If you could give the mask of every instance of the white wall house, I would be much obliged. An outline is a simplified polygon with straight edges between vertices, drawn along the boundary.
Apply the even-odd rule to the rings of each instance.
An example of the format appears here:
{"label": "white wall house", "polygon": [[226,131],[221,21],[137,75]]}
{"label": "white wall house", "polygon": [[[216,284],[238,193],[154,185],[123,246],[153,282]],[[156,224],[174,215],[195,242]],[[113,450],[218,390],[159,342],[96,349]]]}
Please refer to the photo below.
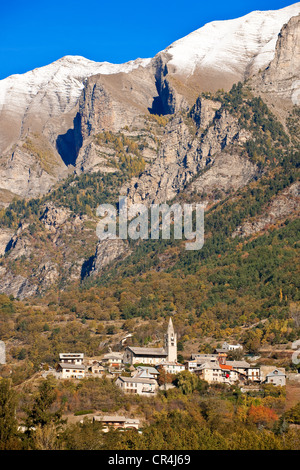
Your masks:
{"label": "white wall house", "polygon": [[211,384],[214,383],[222,383],[232,385],[236,383],[239,379],[239,375],[237,371],[233,370],[232,366],[227,366],[223,364],[208,362],[201,365],[195,372],[201,379],[206,381]]}
{"label": "white wall house", "polygon": [[167,373],[172,374],[177,374],[185,370],[185,365],[177,362],[162,362],[156,367],[163,368]]}
{"label": "white wall house", "polygon": [[[280,385],[284,384],[285,386],[286,377],[286,373],[285,368],[266,365],[262,365],[260,366],[261,376],[261,383],[272,383],[275,385]],[[277,371],[277,373],[273,372]]]}
{"label": "white wall house", "polygon": [[268,384],[272,384],[276,386],[285,386],[286,384],[286,375],[283,371],[278,369],[274,369],[273,371],[268,374],[267,374],[265,383],[266,382]]}
{"label": "white wall house", "polygon": [[219,363],[218,355],[216,354],[214,355],[193,355],[194,359],[186,362],[185,367],[188,371],[192,373],[196,371],[196,370],[200,368],[200,366],[206,363],[210,363],[218,365]]}
{"label": "white wall house", "polygon": [[58,378],[65,379],[81,379],[85,377],[85,366],[80,364],[68,363],[59,363],[56,368],[57,376]]}
{"label": "white wall house", "polygon": [[95,363],[88,367],[88,371],[89,373],[97,376],[104,375],[105,371],[105,368],[98,363]]}
{"label": "white wall house", "polygon": [[238,344],[237,345],[226,343],[228,342],[224,342],[222,345],[222,350],[232,351],[240,349],[243,349],[242,345]]}
{"label": "white wall house", "polygon": [[105,354],[101,361],[103,366],[105,366],[111,368],[120,369],[122,368],[123,360],[123,353],[117,352],[111,352],[106,354]]}
{"label": "white wall house", "polygon": [[137,376],[133,377],[125,377],[119,376],[115,382],[118,387],[125,393],[130,394],[136,394],[144,396],[152,396],[156,394],[158,389],[158,384],[156,380],[152,378],[142,377]]}
{"label": "white wall house", "polygon": [[102,416],[94,416],[92,421],[96,422],[97,421],[102,423],[103,427],[103,432],[107,432],[111,429],[139,429],[140,425],[140,420],[136,418],[127,418],[123,416],[113,415],[106,415]]}
{"label": "white wall house", "polygon": [[82,353],[60,353],[59,356],[59,362],[62,363],[68,363],[79,364],[79,365],[83,364],[84,356],[84,354]]}

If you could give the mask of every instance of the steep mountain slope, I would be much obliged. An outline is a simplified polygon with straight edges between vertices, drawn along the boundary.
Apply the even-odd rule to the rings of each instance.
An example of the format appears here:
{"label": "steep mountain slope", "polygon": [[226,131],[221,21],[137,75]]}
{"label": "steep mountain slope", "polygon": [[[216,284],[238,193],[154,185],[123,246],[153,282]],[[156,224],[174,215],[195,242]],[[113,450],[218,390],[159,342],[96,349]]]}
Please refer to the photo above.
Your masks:
{"label": "steep mountain slope", "polygon": [[[84,87],[84,83],[89,76],[99,73],[105,74],[128,73],[136,68],[146,66],[150,60],[137,60],[123,64],[97,63],[78,56],[67,56],[49,65],[29,72],[22,75],[14,75],[0,81],[0,163],[0,191],[5,190],[22,197],[33,197],[47,192],[56,181],[67,176],[67,165],[74,163],[73,159],[76,145],[72,130],[78,109],[78,101]],[[76,146],[80,146],[80,137]],[[46,158],[48,167],[44,163]]]}
{"label": "steep mountain slope", "polygon": [[[175,242],[171,263],[167,246],[119,243],[98,242],[95,231],[96,222],[95,211],[98,204],[105,202],[115,203],[120,193],[127,194],[130,202],[202,201],[206,207],[210,222],[207,244],[198,256],[209,259],[209,251],[221,253],[228,247],[232,249],[249,235],[260,236],[271,226],[282,227],[286,219],[292,221],[297,217],[298,187],[296,183],[299,154],[299,108],[294,109],[290,84],[299,79],[298,58],[299,17],[292,17],[282,30],[270,65],[246,82],[234,84],[230,91],[202,92],[199,84],[197,97],[190,106],[189,97],[169,69],[170,54],[162,53],[152,60],[138,61],[128,65],[104,68],[109,74],[100,73],[74,82],[74,89],[70,92],[66,78],[64,100],[54,92],[44,96],[51,118],[32,123],[32,129],[26,132],[16,144],[12,156],[6,155],[8,163],[1,168],[6,188],[23,196],[39,196],[67,174],[67,164],[72,162],[75,172],[41,198],[17,201],[1,212],[0,247],[3,256],[0,261],[1,290],[21,298],[44,294],[50,287],[64,289],[72,282],[78,283],[87,278],[98,279],[97,274],[126,272],[126,266],[130,266],[129,270],[146,269],[146,262],[152,270],[157,256],[156,250],[164,252],[156,268],[164,270],[168,264],[185,263],[185,255]],[[236,23],[246,32],[247,21],[262,16],[256,13]],[[224,234],[217,220],[225,206]],[[263,92],[266,99],[273,98],[273,107],[268,108],[260,96]],[[35,100],[32,96],[28,117],[32,111],[35,118]],[[282,97],[290,114],[280,112]],[[57,135],[57,126],[66,124],[65,133]],[[188,256],[195,269],[200,258]],[[297,4],[283,12],[290,14],[298,8]],[[61,73],[63,77],[71,75],[63,65]],[[124,269],[113,270],[124,259]],[[274,18],[273,12],[264,12],[265,18]],[[272,92],[268,88],[270,72],[272,76]],[[216,240],[210,233],[217,227]],[[67,118],[72,120],[72,127],[67,127]],[[145,262],[143,249],[149,254]],[[98,68],[94,63],[91,73]],[[280,10],[276,17],[283,18]]]}
{"label": "steep mountain slope", "polygon": [[[232,79],[236,82],[247,78],[267,66],[274,57],[275,45],[282,26],[292,17],[300,13],[300,2],[276,11],[255,11],[241,18],[225,21],[214,21],[195,31],[166,48],[163,52],[171,56],[167,64],[174,67],[174,72],[189,77],[198,74],[211,75],[216,83],[215,89],[222,87],[222,81],[226,75],[225,83],[229,83]],[[207,89],[211,89],[212,83],[206,85]]]}
{"label": "steep mountain slope", "polygon": [[283,27],[278,37],[275,54],[274,58],[261,76],[261,80],[257,83],[262,92],[270,94],[282,100],[292,101],[293,105],[300,105],[300,13],[296,16],[292,17],[288,23]]}
{"label": "steep mountain slope", "polygon": [[98,74],[115,74],[121,72],[127,73],[140,66],[145,66],[150,60],[137,60],[123,64],[97,63],[78,56],[66,56],[46,66],[38,68],[21,75],[13,75],[0,81],[0,105],[1,127],[5,132],[1,131],[0,142],[0,151],[5,152],[11,144],[29,130],[40,133],[51,118],[59,118],[63,114],[67,115],[76,105],[84,87],[84,81],[90,76]]}
{"label": "steep mountain slope", "polygon": [[285,23],[300,12],[300,2],[277,11],[255,12],[235,20],[213,22],[177,41],[151,59],[139,59],[120,65],[93,62],[81,57],[67,56],[49,65],[21,75],[14,75],[0,81],[0,201],[5,205],[15,196],[32,197],[46,193],[57,181],[67,176],[69,170],[76,166],[76,171],[112,171],[106,157],[96,149],[91,139],[91,135],[107,130],[118,131],[127,126],[141,127],[145,114],[173,114],[181,109],[186,110],[193,105],[200,91],[213,91],[219,88],[229,89],[233,84],[250,76],[268,65],[273,58],[278,34]]}

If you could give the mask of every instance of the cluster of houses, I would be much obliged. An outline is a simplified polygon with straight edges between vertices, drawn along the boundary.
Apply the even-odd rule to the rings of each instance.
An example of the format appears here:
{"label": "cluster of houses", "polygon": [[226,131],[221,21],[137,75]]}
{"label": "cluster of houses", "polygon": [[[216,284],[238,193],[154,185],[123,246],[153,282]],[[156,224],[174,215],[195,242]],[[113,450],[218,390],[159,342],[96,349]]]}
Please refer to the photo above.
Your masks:
{"label": "cluster of houses", "polygon": [[[227,360],[229,353],[235,350],[242,349],[241,345],[232,345],[224,342],[221,349],[217,349],[214,354],[195,354],[184,364],[177,362],[177,335],[174,330],[173,324],[170,317],[167,331],[164,337],[164,347],[160,348],[126,347],[124,352],[111,352],[107,354],[99,361],[91,361],[86,364],[83,353],[64,353],[60,354],[59,362],[56,368],[56,376],[63,379],[81,379],[88,376],[100,376],[108,373],[117,378],[115,383],[124,393],[128,393],[149,396],[156,394],[159,388],[158,377],[163,371],[169,374],[177,374],[185,370],[195,374],[210,384],[219,383],[231,385],[238,384],[243,385],[267,383],[282,386],[286,385],[286,376],[284,368],[275,368],[271,366],[254,366],[244,360]],[[124,373],[125,368],[131,372]]]}

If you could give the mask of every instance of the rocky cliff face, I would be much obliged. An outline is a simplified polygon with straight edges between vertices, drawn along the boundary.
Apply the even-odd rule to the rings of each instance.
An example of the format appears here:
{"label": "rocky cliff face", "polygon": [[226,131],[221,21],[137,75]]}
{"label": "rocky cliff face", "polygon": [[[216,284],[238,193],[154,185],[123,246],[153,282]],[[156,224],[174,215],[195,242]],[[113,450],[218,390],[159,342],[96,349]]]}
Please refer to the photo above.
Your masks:
{"label": "rocky cliff face", "polygon": [[[0,82],[0,196],[3,205],[8,203],[14,196],[31,197],[47,192],[59,179],[64,178],[69,170],[90,171],[107,168],[106,159],[98,160],[89,139],[92,134],[104,130],[118,131],[126,126],[142,127],[140,116],[151,113],[160,114],[173,114],[192,106],[200,92],[204,90],[229,89],[233,83],[251,76],[274,60],[265,77],[267,89],[292,98],[295,104],[298,99],[298,78],[290,75],[298,70],[299,56],[297,49],[299,42],[297,20],[293,20],[287,28],[282,31],[275,59],[274,54],[277,36],[284,24],[300,13],[300,2],[278,11],[255,12],[238,19],[210,23],[172,44],[152,59],[139,59],[120,65],[93,62],[78,56],[67,56],[49,65],[22,75],[14,75]],[[27,139],[40,141],[47,149],[47,165],[36,148],[24,148]],[[273,76],[278,67],[281,71],[275,86]],[[287,80],[291,91],[285,92]]]}
{"label": "rocky cliff face", "polygon": [[33,226],[28,223],[23,222],[16,231],[9,229],[0,229],[0,236],[2,256],[0,260],[0,281],[1,291],[22,299],[35,294],[42,294],[47,289],[59,281],[63,284],[80,279],[83,264],[93,251],[97,241],[94,222],[84,215],[80,216],[63,207],[58,207],[49,201],[43,207],[39,222]]}
{"label": "rocky cliff face", "polygon": [[[79,99],[84,88],[84,84],[88,77],[101,73],[105,76],[110,74],[127,73],[139,67],[143,68],[150,62],[146,58],[118,65],[106,63],[97,63],[78,56],[67,56],[49,65],[21,75],[13,75],[0,82],[0,189],[10,191],[12,196],[3,202],[7,204],[15,195],[23,197],[33,197],[45,193],[60,179],[67,175],[69,165],[74,165],[82,140],[80,124],[80,117],[78,113]],[[28,141],[34,141],[34,145],[27,145]]]}
{"label": "rocky cliff face", "polygon": [[280,33],[276,44],[275,57],[262,75],[263,89],[267,93],[275,94],[278,98],[291,100],[294,105],[300,105],[300,13],[299,15],[292,17],[286,25],[284,25]]}
{"label": "rocky cliff face", "polygon": [[265,89],[270,93],[274,93],[281,98],[289,99],[296,105],[300,105],[300,15],[290,18],[290,20],[282,29],[279,34],[276,46],[275,56],[270,65],[263,74],[263,81],[265,85]]}
{"label": "rocky cliff face", "polygon": [[237,237],[247,237],[251,235],[255,235],[265,230],[285,222],[288,217],[299,217],[300,191],[300,185],[298,182],[291,185],[290,187],[283,191],[274,198],[268,206],[263,208],[262,215],[246,222],[241,226],[237,227],[236,231],[232,235],[233,238]]}
{"label": "rocky cliff face", "polygon": [[129,255],[130,251],[127,244],[122,240],[117,239],[115,240],[103,240],[98,242],[96,249],[95,256],[92,258],[90,268],[86,271],[86,275],[94,276],[102,272],[104,268],[111,264],[111,263],[117,259],[123,258]]}
{"label": "rocky cliff face", "polygon": [[[184,118],[180,115],[175,117],[167,124],[156,159],[139,178],[132,181],[129,187],[122,190],[134,204],[144,201],[148,203],[159,203],[172,200],[179,192],[187,186],[200,170],[204,170],[209,165],[214,165],[217,159],[222,159],[220,153],[234,144],[239,146],[246,141],[250,134],[241,128],[236,119],[225,110],[219,113],[220,103],[199,98],[192,112],[192,118]],[[232,173],[232,163],[228,157],[223,163],[224,174],[229,178]],[[249,174],[245,181],[249,181],[254,174],[253,165],[248,166]],[[235,168],[236,173],[245,171],[245,166],[241,164]],[[210,177],[205,173],[201,180],[205,186],[205,179]],[[193,188],[199,188],[200,181]]]}

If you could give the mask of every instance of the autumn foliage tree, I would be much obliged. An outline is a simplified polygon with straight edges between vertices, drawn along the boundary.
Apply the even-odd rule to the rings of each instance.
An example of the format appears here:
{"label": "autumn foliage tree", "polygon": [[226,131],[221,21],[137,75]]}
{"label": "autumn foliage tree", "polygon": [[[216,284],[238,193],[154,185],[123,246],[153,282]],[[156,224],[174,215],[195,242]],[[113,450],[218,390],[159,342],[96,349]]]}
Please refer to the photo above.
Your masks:
{"label": "autumn foliage tree", "polygon": [[248,411],[248,419],[249,423],[252,423],[258,426],[269,427],[273,425],[278,419],[278,417],[276,413],[271,408],[261,405],[256,406],[252,405],[251,406]]}

